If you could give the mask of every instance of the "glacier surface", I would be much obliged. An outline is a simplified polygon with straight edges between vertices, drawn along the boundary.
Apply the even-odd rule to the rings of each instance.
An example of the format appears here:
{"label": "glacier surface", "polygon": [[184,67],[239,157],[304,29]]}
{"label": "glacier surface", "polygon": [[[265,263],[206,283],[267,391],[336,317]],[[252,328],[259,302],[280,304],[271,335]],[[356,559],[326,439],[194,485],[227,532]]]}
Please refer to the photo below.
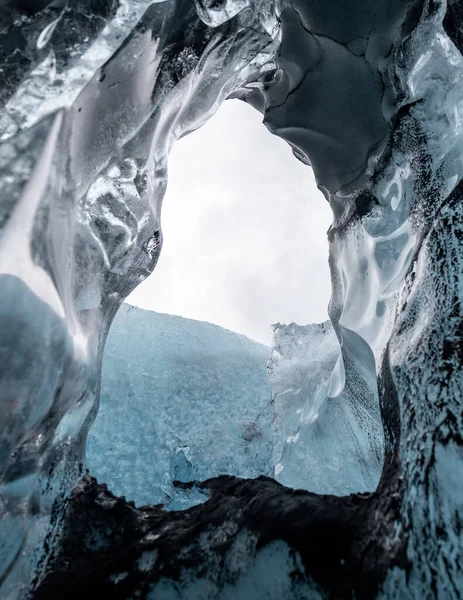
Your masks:
{"label": "glacier surface", "polygon": [[[224,0],[75,0],[7,0],[0,8],[0,357],[0,593],[4,599],[110,597],[114,600],[165,595],[238,596],[258,585],[255,596],[267,594],[262,565],[267,558],[275,566],[276,588],[296,597],[458,599],[463,595],[463,508],[458,474],[463,470],[463,306],[462,297],[463,183],[463,11],[460,0]],[[276,421],[293,440],[289,448],[274,445],[275,477],[299,477],[314,431],[343,395],[350,414],[344,431],[333,415],[333,433],[360,429],[360,454],[372,448],[374,458],[363,462],[362,486],[375,486],[382,457],[378,449],[384,439],[383,467],[375,491],[341,496],[293,490],[268,477],[240,478],[228,473],[197,484],[208,500],[186,510],[165,511],[161,506],[135,507],[84,473],[87,434],[98,412],[103,351],[110,325],[125,297],[154,270],[162,247],[161,208],[166,185],[169,151],[176,140],[203,125],[226,98],[240,98],[261,112],[268,131],[288,141],[298,159],[310,166],[334,213],[329,233],[332,295],[328,311],[340,354],[336,360],[327,343],[314,353],[302,351],[305,374],[324,356],[316,376],[302,379],[310,394],[294,394],[274,374]],[[319,339],[321,329],[310,332],[282,330],[279,338]],[[298,405],[293,413],[282,409],[288,389]]]}
{"label": "glacier surface", "polygon": [[140,505],[163,503],[169,510],[184,508],[206,501],[207,495],[198,485],[203,481],[223,474],[246,478],[270,475],[285,485],[315,492],[341,495],[375,490],[382,468],[383,439],[376,390],[356,389],[356,396],[344,388],[336,397],[330,398],[328,386],[335,363],[340,357],[340,346],[331,324],[300,326],[274,326],[273,350],[245,337],[211,324],[153,312],[122,304],[114,320],[106,342],[103,360],[99,412],[88,434],[86,450],[87,466],[92,474],[108,485],[112,492]]}
{"label": "glacier surface", "polygon": [[195,483],[224,474],[250,478],[268,474],[271,469],[273,438],[272,430],[273,412],[270,384],[266,370],[270,349],[247,338],[211,324],[142,310],[123,303],[116,316],[107,340],[102,369],[102,383],[99,413],[89,433],[87,444],[87,465],[91,472],[107,484],[113,492],[134,501],[137,505],[163,503],[170,507],[183,507],[207,499],[207,495],[191,488]]}

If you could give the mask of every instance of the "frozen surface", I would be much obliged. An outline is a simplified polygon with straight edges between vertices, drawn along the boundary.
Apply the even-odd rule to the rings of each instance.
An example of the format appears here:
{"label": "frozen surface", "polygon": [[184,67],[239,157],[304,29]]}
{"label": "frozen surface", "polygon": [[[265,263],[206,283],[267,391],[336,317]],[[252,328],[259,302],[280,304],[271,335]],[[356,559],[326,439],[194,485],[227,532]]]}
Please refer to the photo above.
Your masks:
{"label": "frozen surface", "polygon": [[194,576],[186,570],[182,573],[179,581],[163,578],[157,583],[152,585],[146,600],[156,600],[160,597],[164,600],[214,600],[218,598],[222,600],[255,600],[260,597],[269,600],[279,600],[286,598],[293,600],[322,600],[322,597],[314,585],[304,580],[303,569],[298,556],[291,553],[287,545],[282,542],[275,542],[264,548],[258,555],[256,560],[249,563],[243,559],[254,540],[239,535],[227,558],[225,568],[233,574],[234,581],[224,586],[217,582]]}
{"label": "frozen surface", "polygon": [[270,474],[273,440],[272,432],[273,410],[270,384],[266,370],[270,349],[243,336],[208,323],[142,310],[123,303],[117,314],[107,340],[103,363],[100,408],[96,421],[90,430],[87,446],[87,463],[90,470],[100,481],[105,481],[113,492],[135,501],[137,505],[165,503],[170,507],[181,507],[206,498],[203,493],[180,489],[179,484],[192,484],[223,474],[251,477]]}
{"label": "frozen surface", "polygon": [[274,326],[274,345],[270,356],[270,348],[212,324],[143,310],[123,303],[115,318],[107,340],[103,363],[99,414],[89,433],[87,445],[87,465],[93,475],[106,483],[115,494],[124,496],[138,505],[164,503],[169,508],[184,508],[207,498],[194,484],[224,474],[248,477],[271,475],[285,485],[314,492],[340,495],[375,490],[382,466],[383,439],[376,390],[356,388],[352,394],[345,386],[334,398],[329,396],[331,374],[340,356],[340,346],[331,324]]}
{"label": "frozen surface", "polygon": [[[274,342],[269,367],[275,405],[274,477],[287,486],[306,489],[312,492],[341,495],[375,490],[381,474],[384,442],[376,387],[345,385],[344,381],[336,387],[337,381],[332,382],[335,365],[342,361],[340,345],[330,321],[317,325],[299,326],[295,324],[274,326]],[[350,381],[362,381],[361,367],[350,365]],[[338,366],[336,370],[345,370]]]}

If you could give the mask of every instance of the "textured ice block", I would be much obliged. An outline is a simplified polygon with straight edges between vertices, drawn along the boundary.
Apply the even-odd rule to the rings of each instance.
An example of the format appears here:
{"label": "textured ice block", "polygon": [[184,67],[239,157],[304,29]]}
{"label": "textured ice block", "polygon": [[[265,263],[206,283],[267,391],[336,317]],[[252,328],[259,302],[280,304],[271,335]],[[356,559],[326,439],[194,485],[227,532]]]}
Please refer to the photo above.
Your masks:
{"label": "textured ice block", "polygon": [[194,483],[222,474],[231,474],[243,477],[254,477],[270,473],[273,448],[271,386],[265,369],[271,349],[243,336],[211,324],[153,312],[123,304],[117,313],[108,337],[103,363],[100,409],[96,420],[89,433],[87,448],[87,466],[99,480],[107,483],[114,492],[140,504],[165,502],[177,508],[205,498],[187,489]]}

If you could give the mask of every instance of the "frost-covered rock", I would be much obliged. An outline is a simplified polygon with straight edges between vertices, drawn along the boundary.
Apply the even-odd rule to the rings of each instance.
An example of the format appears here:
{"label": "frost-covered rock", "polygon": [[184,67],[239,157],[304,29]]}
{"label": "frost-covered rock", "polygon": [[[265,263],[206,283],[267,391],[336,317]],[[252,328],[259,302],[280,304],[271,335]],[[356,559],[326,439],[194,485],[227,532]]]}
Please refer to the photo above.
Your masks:
{"label": "frost-covered rock", "polygon": [[123,303],[115,318],[107,340],[103,363],[100,408],[97,418],[89,433],[87,445],[87,463],[90,471],[114,491],[139,505],[165,503],[171,507],[185,507],[193,502],[206,499],[204,495],[188,488],[193,484],[223,474],[250,477],[270,474],[273,442],[272,435],[273,410],[270,384],[266,370],[270,349],[243,336],[208,323],[147,311]]}

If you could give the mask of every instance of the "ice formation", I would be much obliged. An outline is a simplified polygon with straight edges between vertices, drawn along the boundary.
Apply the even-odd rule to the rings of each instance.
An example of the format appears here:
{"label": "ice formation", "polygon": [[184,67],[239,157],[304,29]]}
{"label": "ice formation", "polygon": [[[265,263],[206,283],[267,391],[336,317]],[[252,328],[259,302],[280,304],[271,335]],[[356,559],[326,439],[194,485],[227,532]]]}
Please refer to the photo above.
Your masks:
{"label": "ice formation", "polygon": [[276,325],[274,329],[274,342],[269,368],[275,406],[273,475],[278,482],[291,487],[307,489],[311,492],[340,495],[359,492],[374,491],[379,481],[383,460],[383,436],[376,385],[367,386],[369,368],[374,370],[374,359],[370,356],[361,356],[361,360],[356,363],[347,363],[346,384],[338,385],[332,374],[341,355],[339,343],[330,321],[319,325],[298,326],[294,323],[288,326]]}
{"label": "ice formation", "polygon": [[[357,388],[354,396],[346,387],[334,398],[329,397],[330,376],[340,355],[339,343],[330,322],[317,326],[274,326],[274,345],[269,365],[270,381],[266,373],[270,349],[243,336],[210,324],[151,312],[123,304],[116,315],[107,339],[103,358],[99,413],[89,432],[86,449],[87,467],[98,480],[106,483],[113,493],[141,505],[162,503],[169,509],[187,508],[208,499],[199,485],[202,481],[225,474],[248,478],[269,475],[285,485],[314,492],[340,495],[375,490],[381,472],[383,438],[376,390]],[[350,381],[360,381],[353,372]]]}
{"label": "ice formation", "polygon": [[[164,0],[7,0],[0,9],[0,283],[0,417],[0,591],[2,598],[190,598],[285,597],[304,598],[460,598],[463,594],[463,482],[462,343],[463,8],[458,0]],[[87,433],[97,414],[103,346],[112,320],[125,296],[154,269],[162,246],[160,215],[169,151],[175,140],[201,126],[227,97],[249,102],[262,113],[266,127],[291,145],[297,158],[310,165],[334,213],[329,235],[332,290],[329,312],[341,353],[335,362],[329,351],[313,386],[328,387],[325,405],[344,393],[357,411],[356,398],[378,396],[384,435],[384,466],[375,492],[340,497],[292,490],[269,478],[241,479],[227,474],[198,484],[210,499],[185,511],[165,511],[161,506],[134,507],[83,473]],[[316,413],[319,400],[306,398],[301,410]],[[374,405],[368,412],[375,430],[377,421]],[[376,431],[365,443],[377,447]]]}
{"label": "ice formation", "polygon": [[273,441],[272,430],[273,411],[270,385],[266,370],[270,349],[247,338],[211,324],[143,310],[123,304],[116,315],[107,340],[103,361],[100,409],[87,441],[87,466],[98,479],[105,482],[113,492],[134,501],[137,505],[164,503],[170,508],[185,507],[207,499],[207,495],[198,491],[194,484],[222,474],[250,477],[269,474],[271,469]]}

